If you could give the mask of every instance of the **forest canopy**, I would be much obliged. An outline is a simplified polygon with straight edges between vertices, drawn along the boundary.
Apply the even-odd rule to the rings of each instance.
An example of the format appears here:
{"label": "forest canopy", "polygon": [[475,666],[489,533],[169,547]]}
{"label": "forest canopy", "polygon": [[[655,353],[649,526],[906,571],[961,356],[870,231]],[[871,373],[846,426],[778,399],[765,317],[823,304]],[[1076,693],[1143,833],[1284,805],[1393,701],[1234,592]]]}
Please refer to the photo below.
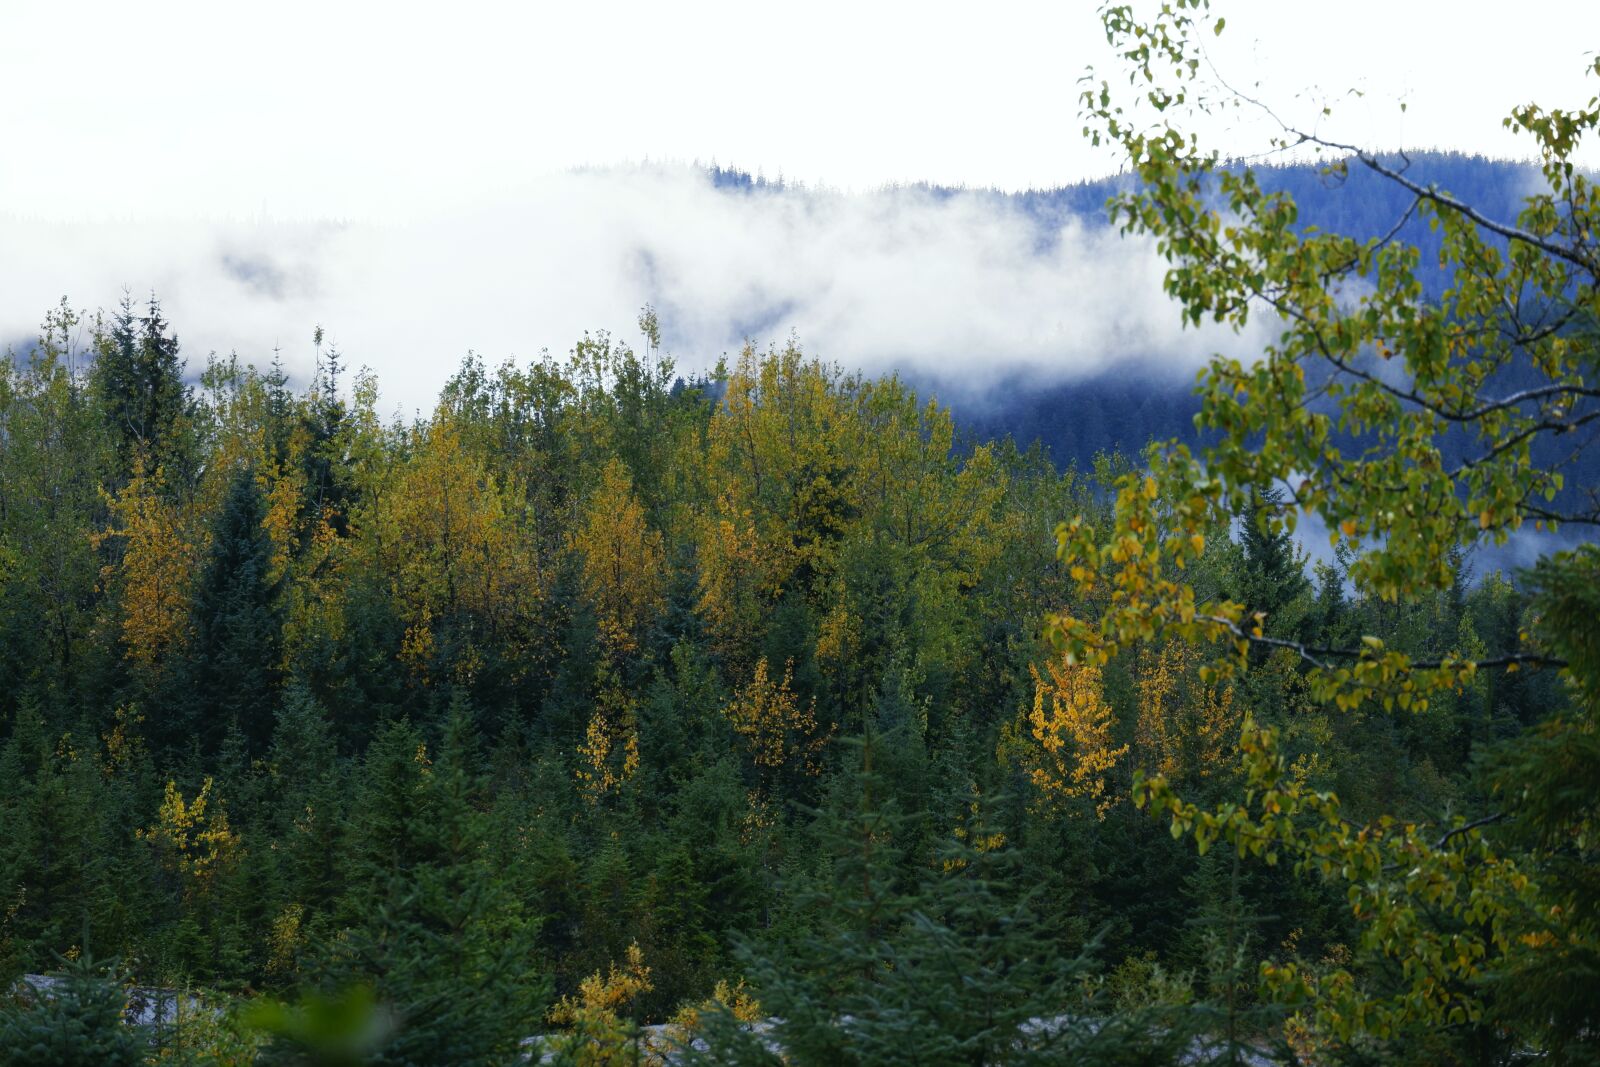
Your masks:
{"label": "forest canopy", "polygon": [[[215,357],[191,367],[155,296],[100,315],[64,303],[47,313],[37,345],[0,363],[0,982],[0,1063],[471,1063],[648,1061],[740,1063],[1517,1062],[1594,1060],[1600,939],[1594,826],[1600,794],[1600,551],[1552,541],[1534,567],[1507,575],[1474,565],[1476,548],[1600,523],[1591,474],[1600,278],[1592,183],[1569,160],[1600,110],[1514,112],[1540,155],[1544,185],[1512,220],[1489,216],[1386,156],[1284,127],[1280,147],[1323,151],[1330,180],[1358,170],[1406,191],[1392,228],[1361,237],[1300,225],[1293,196],[1202,147],[1183,125],[1198,110],[1254,105],[1202,87],[1197,42],[1224,27],[1201,0],[1180,0],[1144,23],[1115,5],[1103,17],[1129,79],[1085,82],[1083,122],[1138,177],[1110,199],[1112,223],[1158,242],[1176,315],[1239,327],[1263,315],[1282,327],[1264,352],[1218,354],[1200,376],[1198,437],[1059,469],[1040,448],[963,436],[951,411],[898,379],[845,373],[790,344],[746,348],[702,377],[680,378],[647,308],[638,348],[594,333],[560,359],[460,365],[426,418],[381,419],[379,383],[315,334],[317,374],[295,389],[282,369]],[[126,981],[189,1010],[138,1030],[117,1021]],[[1441,268],[1421,283],[1412,221],[1431,227]],[[1313,518],[1330,539],[1314,561],[1298,538]]]}

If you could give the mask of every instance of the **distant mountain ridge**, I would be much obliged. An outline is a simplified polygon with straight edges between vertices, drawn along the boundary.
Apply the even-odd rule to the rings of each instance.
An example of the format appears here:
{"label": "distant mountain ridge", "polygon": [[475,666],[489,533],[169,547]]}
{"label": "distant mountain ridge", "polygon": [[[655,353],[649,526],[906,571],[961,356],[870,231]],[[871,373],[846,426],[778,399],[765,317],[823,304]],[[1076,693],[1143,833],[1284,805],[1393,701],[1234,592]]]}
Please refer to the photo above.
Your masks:
{"label": "distant mountain ridge", "polygon": [[[1199,407],[1190,373],[1157,372],[1141,352],[1117,353],[1117,369],[1061,381],[1044,374],[1016,372],[979,382],[904,367],[902,377],[951,404],[964,431],[980,439],[1012,437],[1021,448],[1038,441],[1058,465],[1088,466],[1098,452],[1136,452],[1152,439],[1194,439],[1193,418]],[[1356,164],[1341,178],[1331,178],[1316,164],[1267,164],[1252,167],[1265,190],[1286,192],[1296,201],[1301,225],[1368,239],[1386,234],[1407,212],[1413,196],[1399,185]],[[1386,161],[1406,166],[1408,176],[1424,184],[1432,183],[1495,218],[1513,221],[1540,178],[1537,165],[1450,152],[1429,151],[1385,156]],[[936,197],[977,194],[1013,206],[1036,224],[1044,251],[1069,222],[1108,224],[1105,209],[1108,198],[1131,187],[1131,178],[1114,176],[1048,189],[1009,192],[926,185],[917,187]],[[1450,283],[1438,262],[1439,238],[1424,221],[1413,216],[1398,229],[1396,238],[1420,247],[1418,277],[1426,293],[1436,298]],[[716,187],[742,193],[782,192],[785,184],[729,168],[708,169]]]}

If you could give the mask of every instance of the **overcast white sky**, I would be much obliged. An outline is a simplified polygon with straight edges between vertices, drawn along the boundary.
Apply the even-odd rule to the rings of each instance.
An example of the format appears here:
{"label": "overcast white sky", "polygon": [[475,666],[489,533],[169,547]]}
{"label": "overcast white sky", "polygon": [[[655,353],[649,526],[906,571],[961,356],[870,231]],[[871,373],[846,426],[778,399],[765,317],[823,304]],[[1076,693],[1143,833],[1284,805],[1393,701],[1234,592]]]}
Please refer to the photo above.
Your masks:
{"label": "overcast white sky", "polygon": [[[845,339],[868,320],[888,334],[909,326],[928,301],[894,293],[906,256],[976,257],[918,269],[946,273],[946,288],[1064,304],[1021,315],[1020,341],[993,308],[950,306],[936,324],[971,348],[1045,353],[1082,269],[1082,251],[1020,278],[1012,221],[963,215],[953,240],[917,238],[952,221],[927,204],[827,209],[775,220],[733,214],[672,178],[659,187],[613,178],[574,179],[572,167],[714,160],[845,191],[913,181],[1011,188],[1063,184],[1107,170],[1078,137],[1076,83],[1086,64],[1107,62],[1093,2],[955,4],[842,2],[517,3],[460,0],[438,5],[291,0],[254,5],[163,1],[0,0],[0,343],[27,330],[62,292],[85,304],[111,304],[121,286],[161,289],[191,349],[240,345],[245,356],[310,335],[311,318],[327,322],[348,349],[420,399],[468,346],[497,358],[569,346],[578,316],[590,327],[628,328],[638,304],[663,297],[639,282],[639,258],[672,263],[688,275],[762,287],[757,304],[798,309],[759,325],[844,346],[842,354],[870,361],[869,345]],[[1600,88],[1582,72],[1600,41],[1600,5],[1588,0],[1456,3],[1350,0],[1335,4],[1219,0],[1230,27],[1212,47],[1221,72],[1295,114],[1315,113],[1296,91],[1365,89],[1329,130],[1372,143],[1520,154],[1498,120],[1515,103],[1582,104]],[[273,292],[235,293],[214,276],[220,256],[261,259],[284,278]],[[843,297],[832,274],[865,245],[874,264]],[[805,270],[748,279],[751,266],[774,254],[807,259]],[[1214,133],[1223,148],[1257,149],[1259,131]],[[682,300],[717,299],[707,284],[683,285]],[[719,306],[678,309],[687,317],[742,313]],[[723,344],[727,322],[693,339]],[[429,287],[438,289],[431,313],[414,306]],[[673,225],[650,218],[653,208],[679,211]],[[331,238],[315,221],[352,223]]]}
{"label": "overcast white sky", "polygon": [[[1091,1],[953,3],[816,0],[779,4],[745,0],[413,3],[281,0],[265,5],[203,0],[7,0],[0,8],[6,90],[0,108],[0,204],[13,213],[75,219],[150,214],[368,218],[425,215],[441,202],[503,191],[531,177],[577,165],[644,160],[716,160],[848,188],[915,180],[1010,187],[1059,184],[1104,170],[1077,137],[1075,81],[1104,48]],[[1439,3],[1410,0],[1343,0],[1339,4],[1220,0],[1231,28],[1215,45],[1221,69],[1237,84],[1258,80],[1281,103],[1303,86],[1364,87],[1394,116],[1391,100],[1407,95],[1410,110],[1375,140],[1508,153],[1517,147],[1499,130],[1498,117],[1525,99],[1578,104],[1600,88],[1581,76],[1586,54],[1600,47],[1600,5],[1587,0]]]}

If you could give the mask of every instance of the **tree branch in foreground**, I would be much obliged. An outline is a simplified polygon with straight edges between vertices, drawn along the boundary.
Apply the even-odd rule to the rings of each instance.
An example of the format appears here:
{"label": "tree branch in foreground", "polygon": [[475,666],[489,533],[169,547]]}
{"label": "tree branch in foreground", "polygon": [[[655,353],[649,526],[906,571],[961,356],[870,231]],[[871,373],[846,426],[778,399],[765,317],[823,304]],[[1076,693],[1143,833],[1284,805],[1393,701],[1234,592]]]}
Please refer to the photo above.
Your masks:
{"label": "tree branch in foreground", "polygon": [[[1196,613],[1195,620],[1219,625],[1236,638],[1264,647],[1290,649],[1303,661],[1319,669],[1330,671],[1336,669],[1327,659],[1334,658],[1355,660],[1362,658],[1365,650],[1309,645],[1301,642],[1251,633],[1233,621],[1222,616]],[[1565,660],[1536,653],[1515,653],[1497,657],[1478,660],[1434,660],[1414,661],[1409,664],[1410,670],[1436,670],[1447,666],[1460,667],[1470,664],[1476,669],[1488,669],[1527,666],[1559,669],[1568,666]]]}

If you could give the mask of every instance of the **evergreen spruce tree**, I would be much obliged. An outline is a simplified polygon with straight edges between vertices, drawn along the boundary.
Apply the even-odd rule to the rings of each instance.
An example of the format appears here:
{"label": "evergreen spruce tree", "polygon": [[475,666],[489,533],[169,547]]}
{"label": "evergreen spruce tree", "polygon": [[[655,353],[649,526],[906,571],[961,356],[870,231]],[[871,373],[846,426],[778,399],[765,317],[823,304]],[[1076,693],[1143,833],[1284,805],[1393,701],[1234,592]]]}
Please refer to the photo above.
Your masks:
{"label": "evergreen spruce tree", "polygon": [[70,964],[48,989],[31,989],[18,996],[0,999],[0,1067],[136,1067],[146,1062],[147,1041],[144,1033],[123,1023],[124,993],[118,972],[98,966],[87,955]]}
{"label": "evergreen spruce tree", "polygon": [[1277,917],[1256,912],[1246,894],[1244,860],[1233,850],[1214,849],[1201,857],[1185,882],[1188,930],[1182,944],[1182,956],[1200,980],[1203,995],[1187,1014],[1187,1023],[1196,1035],[1203,1063],[1244,1064],[1259,1060],[1258,1040],[1264,1035],[1277,1032],[1286,1013],[1278,1004],[1259,1002],[1255,995],[1257,964],[1263,928]]}
{"label": "evergreen spruce tree", "polygon": [[271,731],[278,688],[281,626],[276,602],[277,590],[270,573],[272,545],[264,526],[265,502],[252,471],[242,467],[234,474],[214,524],[210,554],[197,586],[192,612],[194,638],[188,654],[185,697],[193,706],[192,729],[206,751],[216,751],[230,726],[238,726],[249,754],[264,754]]}
{"label": "evergreen spruce tree", "polygon": [[0,985],[23,971],[43,967],[57,954],[121,951],[125,947],[126,919],[142,895],[139,886],[127,886],[127,844],[109,824],[111,789],[93,760],[64,750],[71,736],[52,735],[39,711],[30,702],[19,710],[11,736],[0,753],[0,874]]}
{"label": "evergreen spruce tree", "polygon": [[1267,632],[1280,636],[1293,636],[1308,605],[1297,603],[1310,592],[1310,584],[1304,573],[1304,560],[1290,533],[1283,529],[1264,529],[1259,516],[1283,507],[1282,491],[1275,487],[1253,492],[1250,506],[1242,511],[1241,543],[1243,550],[1243,568],[1239,580],[1239,598],[1249,612],[1265,612]]}
{"label": "evergreen spruce tree", "polygon": [[294,428],[292,420],[296,407],[294,396],[289,387],[289,377],[283,366],[281,351],[275,348],[271,365],[261,379],[266,391],[266,453],[271,460],[281,464],[289,458],[290,441]]}
{"label": "evergreen spruce tree", "polygon": [[1332,562],[1319,562],[1313,567],[1316,578],[1316,597],[1313,611],[1308,621],[1309,636],[1318,644],[1336,647],[1347,645],[1359,637],[1354,632],[1353,606],[1347,598],[1345,588],[1351,556],[1347,543],[1341,542],[1335,549]]}
{"label": "evergreen spruce tree", "polygon": [[183,383],[178,341],[162,317],[159,301],[152,295],[145,314],[137,317],[130,297],[126,293],[109,332],[100,342],[92,380],[102,412],[115,441],[120,477],[125,480],[132,470],[136,456],[142,455],[150,470],[163,465],[170,457],[171,435],[176,421],[190,406],[190,389]]}
{"label": "evergreen spruce tree", "polygon": [[269,977],[283,982],[297,974],[307,944],[319,942],[331,932],[334,906],[341,887],[339,860],[344,851],[345,784],[327,714],[302,681],[294,680],[285,689],[267,762],[275,797],[268,819],[272,843],[270,853],[280,869],[276,922],[283,936],[275,938],[268,964]]}
{"label": "evergreen spruce tree", "polygon": [[876,767],[878,739],[869,734],[859,743],[857,763],[839,779],[815,830],[825,872],[820,882],[800,890],[797,906],[811,912],[811,932],[786,945],[744,949],[746,972],[770,1024],[754,1027],[739,1023],[725,1012],[707,1013],[701,1046],[685,1050],[690,1062],[729,1064],[866,1065],[1127,1064],[1171,1062],[1187,1040],[1181,1032],[1146,1019],[1097,1017],[1080,992],[1093,963],[1088,953],[1066,956],[1040,923],[1018,854],[977,814],[938,855],[909,855],[905,849],[908,821]]}
{"label": "evergreen spruce tree", "polygon": [[1600,1063],[1600,833],[1600,670],[1600,546],[1590,544],[1543,561],[1524,576],[1532,593],[1540,638],[1565,662],[1566,707],[1485,758],[1486,780],[1498,809],[1482,819],[1486,822],[1509,818],[1509,835],[1528,849],[1549,906],[1527,914],[1521,943],[1529,947],[1487,978],[1495,1021],[1517,1033],[1534,1035],[1559,1063]]}
{"label": "evergreen spruce tree", "polygon": [[[906,923],[918,900],[904,882],[904,815],[898,811],[877,768],[879,740],[869,735],[853,743],[852,765],[835,778],[812,829],[819,865],[809,884],[791,885],[789,907],[799,917],[799,935],[778,944],[739,946],[745,972],[774,1021],[771,1032],[752,1032],[729,1018],[713,1014],[706,1019],[707,1049],[700,1055],[704,1062],[734,1064],[865,1064],[856,1047],[858,1038],[845,1027],[873,1026],[873,994],[888,965],[885,940]],[[916,1043],[902,1050],[911,1055]]]}
{"label": "evergreen spruce tree", "polygon": [[343,989],[369,983],[395,1014],[399,1030],[374,1062],[390,1067],[450,1063],[467,1067],[516,1062],[520,1039],[537,1032],[546,985],[532,969],[536,924],[490,864],[488,816],[482,812],[483,784],[476,766],[470,714],[463,700],[454,700],[437,758],[430,761],[415,730],[402,721],[381,732],[369,753],[360,808],[352,828],[356,867],[344,905],[353,925],[326,972],[327,981]]}
{"label": "evergreen spruce tree", "polygon": [[344,439],[349,413],[340,393],[340,378],[344,367],[341,355],[334,346],[323,351],[324,330],[318,325],[314,334],[317,357],[316,375],[304,410],[304,427],[310,438],[304,454],[303,466],[307,479],[309,502],[314,509],[326,509],[334,530],[342,536],[349,532],[350,486],[344,474],[350,456],[344,451],[346,443]]}

